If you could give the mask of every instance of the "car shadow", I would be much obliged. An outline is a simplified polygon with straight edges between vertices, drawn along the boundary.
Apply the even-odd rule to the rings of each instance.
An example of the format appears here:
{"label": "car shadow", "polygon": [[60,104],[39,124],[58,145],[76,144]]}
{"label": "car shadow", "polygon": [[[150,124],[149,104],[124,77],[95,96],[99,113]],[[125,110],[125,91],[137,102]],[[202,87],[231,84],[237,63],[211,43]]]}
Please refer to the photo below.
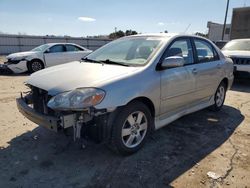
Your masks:
{"label": "car shadow", "polygon": [[170,183],[191,168],[225,142],[244,119],[244,117],[239,110],[229,106],[225,106],[222,110],[216,113],[206,109],[186,116],[153,133],[144,147],[138,152],[131,156],[123,157],[115,154],[102,145],[88,143],[86,149],[79,149],[78,145],[72,141],[71,137],[60,134],[56,134],[45,129],[39,127],[14,138],[8,142],[9,146],[0,149],[0,187],[96,187],[170,187]]}
{"label": "car shadow", "polygon": [[232,86],[231,90],[235,91],[244,92],[248,92],[249,94],[250,90],[250,78],[236,78],[235,77],[234,82]]}
{"label": "car shadow", "polygon": [[15,73],[3,72],[0,71],[0,76],[16,77],[23,76],[28,76],[31,74],[27,72],[23,73],[18,73],[20,74]]}

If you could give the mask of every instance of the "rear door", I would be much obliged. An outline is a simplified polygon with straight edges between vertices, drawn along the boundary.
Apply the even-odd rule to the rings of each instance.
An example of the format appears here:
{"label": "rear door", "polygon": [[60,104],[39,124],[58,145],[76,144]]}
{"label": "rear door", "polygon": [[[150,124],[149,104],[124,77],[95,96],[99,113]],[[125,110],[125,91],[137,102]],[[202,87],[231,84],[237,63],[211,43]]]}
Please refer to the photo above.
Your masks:
{"label": "rear door", "polygon": [[207,41],[202,39],[196,38],[194,38],[195,53],[196,65],[195,75],[196,77],[196,99],[198,103],[204,101],[204,102],[209,100],[214,94],[221,80],[222,72],[222,63],[219,58],[219,56],[213,46]]}
{"label": "rear door", "polygon": [[65,46],[62,44],[57,44],[51,47],[47,50],[46,51],[45,50],[44,57],[46,64],[47,67],[61,64],[68,62],[68,61],[65,51]]}
{"label": "rear door", "polygon": [[69,62],[72,61],[78,61],[82,59],[80,58],[82,58],[89,54],[89,51],[83,49],[75,45],[69,44],[65,44],[66,50],[66,52],[67,58]]}
{"label": "rear door", "polygon": [[193,55],[193,51],[190,38],[179,38],[174,40],[168,49],[167,49],[162,58],[163,60],[167,57],[175,56],[179,56],[183,57],[185,61],[185,65],[182,67],[171,68],[161,71],[161,109],[161,113],[163,117],[172,115],[172,114],[187,108],[189,104],[194,102],[195,96],[194,98],[195,88],[195,77],[193,73],[192,74],[194,60]]}

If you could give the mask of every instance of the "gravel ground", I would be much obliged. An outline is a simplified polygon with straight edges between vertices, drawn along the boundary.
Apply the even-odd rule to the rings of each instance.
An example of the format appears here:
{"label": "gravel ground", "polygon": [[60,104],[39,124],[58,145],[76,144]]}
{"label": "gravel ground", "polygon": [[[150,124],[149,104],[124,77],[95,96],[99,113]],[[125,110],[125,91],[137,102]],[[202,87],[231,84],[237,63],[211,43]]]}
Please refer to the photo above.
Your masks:
{"label": "gravel ground", "polygon": [[206,109],[186,116],[155,132],[149,139],[144,148],[134,155],[126,157],[117,156],[102,145],[89,143],[85,149],[79,149],[78,145],[73,142],[71,137],[51,132],[34,124],[22,116],[16,109],[15,98],[19,96],[19,92],[27,89],[23,84],[28,75],[12,75],[8,76],[0,76],[0,187],[85,187],[127,187],[209,187],[249,187],[250,183],[250,86],[249,80],[237,80],[234,84],[232,90],[228,91],[224,107],[221,111],[216,113]]}

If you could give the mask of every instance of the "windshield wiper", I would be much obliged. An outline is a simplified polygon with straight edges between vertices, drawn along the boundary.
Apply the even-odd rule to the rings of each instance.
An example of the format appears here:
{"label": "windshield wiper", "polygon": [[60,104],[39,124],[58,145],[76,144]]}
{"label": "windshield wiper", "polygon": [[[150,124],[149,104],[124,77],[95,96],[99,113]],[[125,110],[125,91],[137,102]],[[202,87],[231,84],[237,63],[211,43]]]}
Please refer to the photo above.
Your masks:
{"label": "windshield wiper", "polygon": [[81,58],[80,62],[84,61],[85,62],[89,62],[98,63],[102,63],[102,61],[99,61],[87,58],[86,56],[85,58]]}
{"label": "windshield wiper", "polygon": [[99,61],[105,64],[119,65],[124,66],[129,66],[129,65],[121,62],[113,61],[112,61],[108,59],[104,60],[101,60]]}

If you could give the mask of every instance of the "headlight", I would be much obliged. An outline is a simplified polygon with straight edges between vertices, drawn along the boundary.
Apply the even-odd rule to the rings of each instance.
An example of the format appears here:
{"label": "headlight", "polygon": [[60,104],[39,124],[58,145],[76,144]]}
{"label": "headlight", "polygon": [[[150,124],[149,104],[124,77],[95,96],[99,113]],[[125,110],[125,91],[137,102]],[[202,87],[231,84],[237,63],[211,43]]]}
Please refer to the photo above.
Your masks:
{"label": "headlight", "polygon": [[6,59],[10,59],[10,61],[14,64],[16,64],[20,62],[18,61],[24,60],[29,56],[16,56],[18,57],[8,58]]}
{"label": "headlight", "polygon": [[95,88],[81,88],[71,91],[62,93],[55,96],[56,97],[51,98],[47,105],[52,109],[57,110],[65,110],[80,111],[84,109],[85,108],[97,105],[97,104],[101,103],[101,102],[105,96],[105,92],[103,90]]}

